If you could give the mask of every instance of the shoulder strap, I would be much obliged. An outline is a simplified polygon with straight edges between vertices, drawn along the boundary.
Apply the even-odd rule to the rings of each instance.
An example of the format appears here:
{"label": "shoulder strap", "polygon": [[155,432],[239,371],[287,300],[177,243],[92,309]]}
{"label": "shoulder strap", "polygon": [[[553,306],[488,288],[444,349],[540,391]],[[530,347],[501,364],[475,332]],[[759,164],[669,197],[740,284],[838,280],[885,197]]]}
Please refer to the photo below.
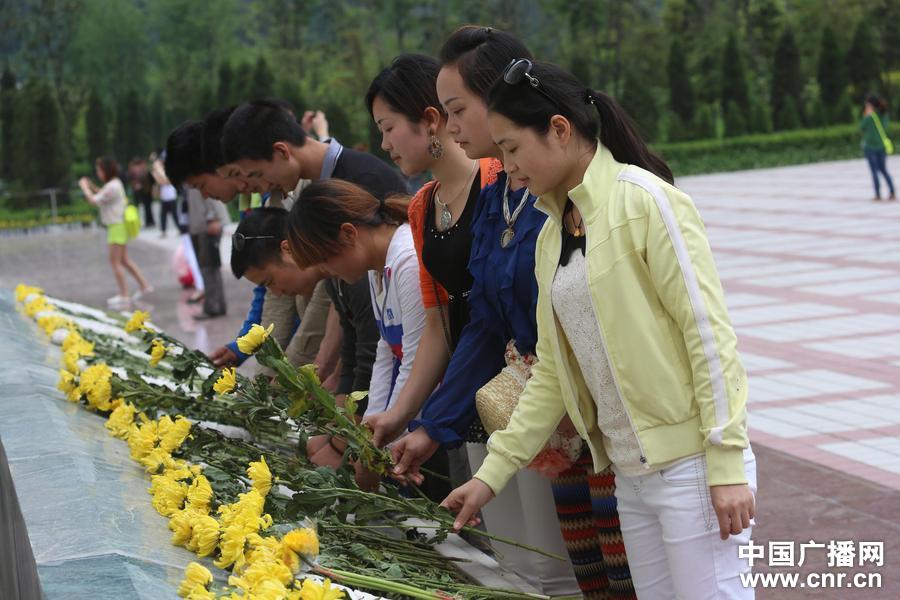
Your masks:
{"label": "shoulder strap", "polygon": [[877,112],[873,112],[871,115],[884,145],[887,146],[887,142],[888,138],[884,130]]}

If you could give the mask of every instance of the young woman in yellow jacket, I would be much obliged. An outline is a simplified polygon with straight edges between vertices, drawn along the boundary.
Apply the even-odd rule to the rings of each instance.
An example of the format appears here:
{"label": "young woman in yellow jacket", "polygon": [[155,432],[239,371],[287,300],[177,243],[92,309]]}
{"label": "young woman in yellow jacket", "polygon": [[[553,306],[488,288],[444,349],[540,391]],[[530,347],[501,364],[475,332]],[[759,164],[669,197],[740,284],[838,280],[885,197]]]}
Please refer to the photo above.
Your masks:
{"label": "young woman in yellow jacket", "polygon": [[748,542],[755,511],[756,468],[746,429],[747,383],[704,227],[692,200],[674,186],[671,172],[663,161],[649,151],[628,115],[607,95],[590,90],[558,66],[521,59],[511,62],[489,96],[489,128],[509,175],[539,197],[536,206],[548,216],[536,246],[538,362],[506,430],[495,432],[488,442],[489,454],[473,479],[450,494],[443,504],[458,514],[457,527],[466,523],[541,449],[566,413],[589,446],[598,471],[612,463],[622,532],[637,596],[643,600],[670,598],[753,598],[753,589],[742,585],[741,574],[750,571],[746,559],[739,559],[738,546]]}

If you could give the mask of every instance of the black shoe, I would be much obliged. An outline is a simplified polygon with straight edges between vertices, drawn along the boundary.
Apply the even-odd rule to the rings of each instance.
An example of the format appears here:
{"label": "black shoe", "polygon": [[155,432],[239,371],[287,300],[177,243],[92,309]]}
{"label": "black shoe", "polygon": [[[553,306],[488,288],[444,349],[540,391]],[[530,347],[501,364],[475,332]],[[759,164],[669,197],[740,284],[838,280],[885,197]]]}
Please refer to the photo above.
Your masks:
{"label": "black shoe", "polygon": [[205,298],[205,294],[199,294],[189,298],[186,300],[187,304],[196,304],[202,302]]}

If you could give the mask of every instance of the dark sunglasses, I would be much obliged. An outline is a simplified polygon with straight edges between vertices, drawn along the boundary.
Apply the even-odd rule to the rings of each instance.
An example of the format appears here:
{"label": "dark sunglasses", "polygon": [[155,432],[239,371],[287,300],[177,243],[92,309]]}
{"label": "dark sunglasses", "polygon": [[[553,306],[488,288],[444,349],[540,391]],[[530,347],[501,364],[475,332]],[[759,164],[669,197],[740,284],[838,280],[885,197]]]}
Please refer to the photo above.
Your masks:
{"label": "dark sunglasses", "polygon": [[250,240],[267,239],[275,239],[275,236],[246,236],[241,233],[237,232],[232,235],[232,246],[234,250],[240,251],[244,248],[246,241]]}
{"label": "dark sunglasses", "polygon": [[537,78],[531,74],[533,65],[531,61],[527,59],[513,59],[504,70],[502,77],[503,81],[509,85],[517,85],[527,80],[531,87],[540,93],[562,112],[562,105],[545,89]]}

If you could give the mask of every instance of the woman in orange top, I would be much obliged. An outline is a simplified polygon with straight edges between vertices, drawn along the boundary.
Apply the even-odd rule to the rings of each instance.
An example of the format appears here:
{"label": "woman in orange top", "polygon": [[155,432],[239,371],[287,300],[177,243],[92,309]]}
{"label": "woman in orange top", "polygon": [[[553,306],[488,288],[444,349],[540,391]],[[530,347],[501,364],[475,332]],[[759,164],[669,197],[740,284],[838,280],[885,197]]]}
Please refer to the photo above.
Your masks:
{"label": "woman in orange top", "polygon": [[383,136],[382,147],[405,175],[410,176],[430,171],[434,178],[415,195],[409,206],[409,220],[420,264],[420,285],[426,312],[426,323],[411,374],[402,392],[389,410],[368,418],[366,422],[374,432],[374,442],[379,445],[389,443],[403,433],[442,378],[460,333],[469,320],[467,296],[473,280],[467,268],[472,242],[470,224],[481,188],[493,182],[503,166],[495,159],[475,160],[468,158],[463,150],[446,131],[447,116],[438,99],[435,85],[440,66],[437,60],[424,55],[405,54],[399,56],[373,80],[365,98],[369,111]]}

